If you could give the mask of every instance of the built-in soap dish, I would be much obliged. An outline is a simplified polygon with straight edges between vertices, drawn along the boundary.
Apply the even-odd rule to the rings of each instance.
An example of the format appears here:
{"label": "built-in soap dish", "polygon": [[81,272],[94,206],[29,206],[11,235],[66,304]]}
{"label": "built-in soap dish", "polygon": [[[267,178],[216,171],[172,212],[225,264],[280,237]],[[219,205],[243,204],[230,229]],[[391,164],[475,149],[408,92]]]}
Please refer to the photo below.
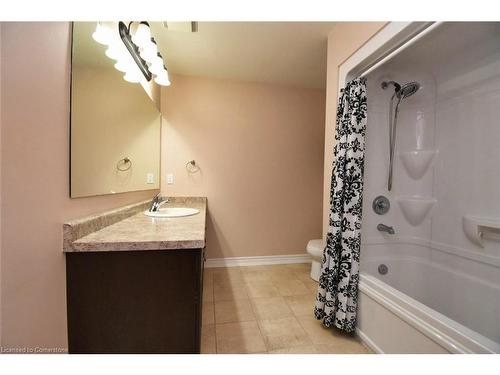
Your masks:
{"label": "built-in soap dish", "polygon": [[495,219],[475,216],[469,215],[463,216],[463,228],[466,235],[472,242],[481,247],[483,247],[483,238],[487,238],[494,239],[500,242],[500,219],[496,218]]}
{"label": "built-in soap dish", "polygon": [[437,151],[433,150],[413,150],[411,151],[399,152],[399,156],[407,172],[410,177],[416,180],[421,179],[428,169]]}
{"label": "built-in soap dish", "polygon": [[396,199],[400,207],[405,218],[411,225],[416,226],[422,223],[437,200],[433,198],[429,198],[418,196],[414,196],[410,197],[397,197]]}

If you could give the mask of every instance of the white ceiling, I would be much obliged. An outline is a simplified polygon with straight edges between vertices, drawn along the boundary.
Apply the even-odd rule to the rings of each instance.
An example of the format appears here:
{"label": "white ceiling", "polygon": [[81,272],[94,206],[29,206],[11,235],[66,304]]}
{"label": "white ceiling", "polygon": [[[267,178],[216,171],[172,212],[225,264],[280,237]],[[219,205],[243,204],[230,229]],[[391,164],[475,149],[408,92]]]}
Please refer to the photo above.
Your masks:
{"label": "white ceiling", "polygon": [[152,22],[151,29],[160,50],[166,62],[169,72],[176,74],[256,82],[264,82],[295,86],[315,88],[324,88],[326,83],[327,36],[335,24],[334,22],[198,22],[198,33],[167,30],[161,22]]}

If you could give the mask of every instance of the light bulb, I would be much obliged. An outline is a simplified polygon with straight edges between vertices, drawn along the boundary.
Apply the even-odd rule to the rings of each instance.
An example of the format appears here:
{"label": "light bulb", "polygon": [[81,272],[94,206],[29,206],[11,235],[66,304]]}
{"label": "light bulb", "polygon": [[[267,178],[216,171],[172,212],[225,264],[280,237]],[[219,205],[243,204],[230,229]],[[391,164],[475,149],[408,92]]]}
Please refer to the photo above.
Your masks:
{"label": "light bulb", "polygon": [[150,28],[148,24],[144,22],[139,22],[141,23],[133,23],[131,28],[132,40],[139,47],[148,43],[151,39],[151,33]]}
{"label": "light bulb", "polygon": [[141,78],[140,74],[139,76],[135,71],[133,71],[130,70],[126,72],[123,78],[125,81],[133,83],[137,83],[140,82]]}
{"label": "light bulb", "polygon": [[122,57],[124,58],[121,58],[116,62],[114,66],[115,68],[116,69],[122,72],[126,72],[130,70],[131,70],[131,66],[135,65],[135,60],[134,62],[130,56],[130,58],[126,57]]}
{"label": "light bulb", "polygon": [[160,76],[163,69],[164,69],[163,65],[152,65],[148,68],[151,73],[158,76],[159,74]]}
{"label": "light bulb", "polygon": [[99,43],[105,45],[109,45],[112,39],[112,32],[108,25],[102,22],[98,22],[95,30],[93,34],[92,35],[93,39]]}
{"label": "light bulb", "polygon": [[121,43],[121,41],[113,41],[113,43],[106,49],[105,54],[110,58],[115,60],[126,59],[127,54],[129,54],[124,45],[119,43]]}
{"label": "light bulb", "polygon": [[133,59],[130,57],[126,72],[123,78],[128,82],[137,83],[143,80],[145,78],[144,77],[141,71]]}
{"label": "light bulb", "polygon": [[163,59],[157,57],[153,62],[148,68],[150,72],[156,75],[160,75],[163,70],[164,70],[164,66]]}
{"label": "light bulb", "polygon": [[151,63],[152,63],[157,56],[158,52],[156,44],[150,41],[149,42],[139,46],[140,48],[140,55],[146,62]]}
{"label": "light bulb", "polygon": [[164,70],[154,78],[154,81],[158,84],[164,86],[170,86],[171,83],[169,79],[168,73],[166,69],[162,69]]}

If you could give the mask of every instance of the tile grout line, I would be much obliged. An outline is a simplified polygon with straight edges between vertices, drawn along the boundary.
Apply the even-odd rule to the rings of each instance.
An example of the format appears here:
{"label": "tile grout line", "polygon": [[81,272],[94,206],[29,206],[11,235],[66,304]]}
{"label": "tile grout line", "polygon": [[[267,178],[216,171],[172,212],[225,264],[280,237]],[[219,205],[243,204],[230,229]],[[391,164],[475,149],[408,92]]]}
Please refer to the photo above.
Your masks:
{"label": "tile grout line", "polygon": [[256,312],[255,307],[253,301],[254,298],[251,297],[249,291],[248,293],[248,288],[246,279],[244,279],[245,288],[247,292],[247,295],[253,314],[255,317],[258,329],[266,350],[266,354],[269,354],[269,349],[265,339],[259,322],[260,322],[258,314]]}
{"label": "tile grout line", "polygon": [[[285,300],[285,301],[290,309],[291,309],[293,315],[297,321],[299,325],[303,330],[305,332],[307,336],[310,340],[313,346],[315,347],[316,345],[313,339],[309,333],[305,328],[303,324],[302,324],[298,314],[296,314],[294,310],[291,307],[286,299]],[[299,315],[301,316],[306,316],[304,315]],[[313,308],[312,309],[313,311]]]}
{"label": "tile grout line", "polygon": [[305,328],[301,322],[299,318],[299,316],[306,316],[304,315],[300,315],[296,314],[294,310],[290,307],[289,303],[288,303],[285,298],[285,301],[291,310],[293,315],[295,319],[306,335],[310,341],[312,346],[316,349],[316,345],[313,339],[309,333]]}
{"label": "tile grout line", "polygon": [[[213,299],[214,307],[214,325],[216,344],[216,354],[220,354],[222,353],[218,353],[217,340],[217,321],[215,311],[215,295],[214,295]],[[250,300],[248,293],[247,287],[245,282],[243,281],[242,283],[244,288],[247,299]],[[235,305],[237,300],[233,298],[231,299],[219,301],[217,302],[233,302]],[[243,323],[243,321],[234,321],[236,322],[232,322],[220,323],[221,325],[226,324],[237,323],[235,324]],[[230,286],[231,286],[231,282],[230,277],[227,281],[229,285]],[[215,287],[214,285],[213,292],[215,294]],[[242,273],[241,269],[239,272]],[[267,347],[265,344],[266,349],[267,351]],[[251,307],[252,305],[250,301]],[[214,284],[215,286],[215,281]],[[260,327],[259,330],[260,332]]]}
{"label": "tile grout line", "polygon": [[317,345],[309,333],[305,328],[303,324],[301,322],[296,315],[296,319],[301,327],[304,331],[308,337],[311,341],[312,345],[315,346]]}
{"label": "tile grout line", "polygon": [[215,296],[214,289],[215,289],[214,282],[214,277],[213,272],[211,276],[212,278],[211,282],[212,286],[212,291],[211,289],[213,307],[214,307],[213,311],[214,313],[214,331],[215,349],[215,354],[220,354],[218,353],[217,342],[217,328],[215,312]]}
{"label": "tile grout line", "polygon": [[254,307],[254,305],[252,301],[252,299],[250,299],[250,301],[251,307],[256,318],[257,325],[259,329],[260,334],[264,343],[266,349],[266,353],[269,354],[269,348],[264,337],[264,334],[263,334],[260,322],[261,320],[259,319]]}

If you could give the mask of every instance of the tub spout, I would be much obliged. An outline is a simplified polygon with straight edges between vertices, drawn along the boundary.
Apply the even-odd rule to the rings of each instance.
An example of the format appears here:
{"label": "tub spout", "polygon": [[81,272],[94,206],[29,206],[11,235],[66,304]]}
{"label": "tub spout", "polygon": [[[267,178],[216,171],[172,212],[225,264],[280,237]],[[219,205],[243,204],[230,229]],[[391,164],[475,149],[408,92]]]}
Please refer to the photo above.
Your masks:
{"label": "tub spout", "polygon": [[378,231],[385,232],[392,235],[395,234],[394,228],[392,226],[388,226],[384,224],[378,224],[377,227]]}

